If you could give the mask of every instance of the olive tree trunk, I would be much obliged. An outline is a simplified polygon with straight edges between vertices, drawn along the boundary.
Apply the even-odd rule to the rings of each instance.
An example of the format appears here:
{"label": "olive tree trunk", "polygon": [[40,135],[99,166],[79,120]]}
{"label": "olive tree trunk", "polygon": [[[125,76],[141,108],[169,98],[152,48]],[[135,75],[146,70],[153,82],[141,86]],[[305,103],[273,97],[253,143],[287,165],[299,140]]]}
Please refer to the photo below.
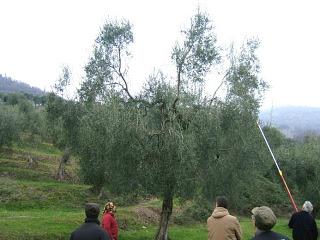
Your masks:
{"label": "olive tree trunk", "polygon": [[162,205],[162,210],[160,219],[159,228],[155,238],[155,240],[168,240],[168,226],[170,217],[172,213],[173,205],[173,196],[171,195],[164,197]]}
{"label": "olive tree trunk", "polygon": [[59,181],[63,180],[65,176],[65,166],[68,161],[69,161],[70,155],[70,150],[67,146],[64,151],[63,155],[60,160],[58,169],[57,174],[56,176]]}

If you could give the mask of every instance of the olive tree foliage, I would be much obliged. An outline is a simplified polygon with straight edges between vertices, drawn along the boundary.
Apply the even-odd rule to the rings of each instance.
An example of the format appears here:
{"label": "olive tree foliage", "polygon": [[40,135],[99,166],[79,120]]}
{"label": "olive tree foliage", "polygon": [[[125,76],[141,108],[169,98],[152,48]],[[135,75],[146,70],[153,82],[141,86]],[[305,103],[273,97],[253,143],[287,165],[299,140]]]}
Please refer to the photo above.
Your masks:
{"label": "olive tree foliage", "polygon": [[[304,201],[308,200],[314,203],[320,202],[320,189],[319,184],[320,182],[319,171],[320,137],[315,135],[308,135],[303,140],[291,139],[285,139],[280,142],[276,137],[274,142],[279,144],[275,149],[274,153],[286,178],[289,187],[298,207],[302,205]],[[318,216],[320,208],[316,203],[313,211]],[[271,171],[268,172],[268,177],[272,178]]]}
{"label": "olive tree foliage", "polygon": [[33,143],[38,140],[43,136],[44,132],[44,124],[43,115],[41,109],[36,109],[32,101],[28,100],[26,96],[22,94],[13,93],[5,95],[6,101],[0,103],[2,119],[1,119],[3,131],[7,133],[3,132],[2,137],[5,142],[9,143],[23,139]]}
{"label": "olive tree foliage", "polygon": [[141,92],[134,96],[128,87],[127,73],[130,56],[130,47],[133,42],[133,36],[130,23],[126,21],[107,21],[96,41],[93,54],[86,67],[86,78],[79,91],[80,98],[86,107],[86,114],[82,117],[80,125],[81,130],[78,150],[81,160],[81,171],[85,181],[99,188],[106,184],[113,192],[122,193],[136,192],[160,196],[163,201],[159,227],[155,239],[164,240],[168,239],[168,223],[173,210],[173,197],[189,198],[198,194],[206,195],[208,199],[214,194],[226,191],[233,192],[236,188],[237,178],[231,175],[239,169],[244,171],[247,167],[255,164],[254,156],[258,151],[251,146],[256,142],[253,126],[257,118],[257,113],[262,93],[265,86],[263,81],[257,77],[259,70],[255,53],[257,42],[249,41],[237,55],[233,50],[229,56],[229,65],[223,83],[228,87],[225,99],[218,101],[214,94],[209,98],[205,96],[204,89],[208,74],[213,66],[221,62],[221,56],[212,24],[207,15],[199,12],[192,17],[189,28],[182,31],[182,40],[176,43],[171,54],[171,58],[176,70],[174,78],[159,71],[150,75]]}
{"label": "olive tree foliage", "polygon": [[[80,155],[83,174],[97,184],[107,184],[116,191],[122,189],[124,182],[130,183],[132,187],[122,192],[137,191],[156,195],[163,198],[163,204],[160,223],[156,239],[167,239],[168,222],[172,212],[174,196],[192,195],[194,188],[190,188],[195,181],[195,172],[197,165],[192,149],[193,137],[188,127],[188,123],[196,112],[193,108],[200,102],[200,95],[192,90],[204,83],[204,79],[211,66],[219,61],[218,49],[215,45],[217,39],[212,31],[211,23],[206,15],[199,13],[192,18],[190,28],[182,32],[185,40],[181,43],[177,43],[172,52],[172,60],[176,67],[176,75],[174,84],[170,84],[166,75],[160,72],[150,76],[141,93],[137,96],[132,95],[128,88],[127,75],[130,44],[134,41],[130,23],[123,21],[106,22],[96,42],[93,56],[86,67],[87,77],[79,92],[81,99],[88,103],[96,102],[87,106],[91,115],[87,115],[83,120],[85,139],[79,146],[83,150]],[[93,174],[95,168],[99,168],[99,174]],[[110,100],[116,95],[117,104]]]}
{"label": "olive tree foliage", "polygon": [[60,96],[63,98],[66,91],[66,88],[70,85],[71,73],[70,68],[66,65],[62,67],[62,71],[60,76],[56,82],[55,83],[53,87],[53,92],[56,94],[54,95]]}
{"label": "olive tree foliage", "polygon": [[43,111],[40,109],[36,109],[33,103],[26,99],[25,100],[21,100],[18,105],[19,110],[21,113],[22,129],[25,134],[29,139],[31,142],[35,142],[36,139],[40,140],[43,137],[44,133],[44,128],[45,123],[43,115]]}
{"label": "olive tree foliage", "polygon": [[227,90],[226,99],[222,107],[222,125],[221,123],[222,133],[221,144],[223,149],[230,149],[220,156],[225,158],[228,166],[226,182],[230,186],[229,191],[230,200],[235,203],[235,207],[241,207],[241,204],[248,202],[247,198],[253,195],[253,192],[246,195],[242,194],[247,191],[251,181],[258,168],[263,166],[265,158],[261,151],[261,145],[262,139],[257,127],[258,113],[264,91],[267,87],[266,83],[259,77],[260,67],[256,54],[256,50],[259,44],[257,40],[248,40],[241,48],[238,54],[232,48],[229,56],[230,62],[230,66],[226,78]]}
{"label": "olive tree foliage", "polygon": [[22,129],[21,113],[19,111],[17,107],[7,106],[3,104],[0,104],[0,148],[5,145],[9,146],[10,145],[15,141],[19,140]]}
{"label": "olive tree foliage", "polygon": [[20,112],[19,117],[20,117],[21,127],[20,131],[24,138],[28,138],[28,142],[29,141],[33,142],[43,136],[44,132],[44,122],[43,117],[42,110],[35,107],[33,100],[34,96],[26,94],[18,93],[13,93],[5,95],[6,101],[2,103],[8,107],[6,108],[16,108]]}
{"label": "olive tree foliage", "polygon": [[176,67],[177,77],[176,75],[177,97],[174,102],[174,105],[179,99],[179,95],[190,86],[188,83],[197,84],[195,83],[202,84],[205,82],[205,77],[210,70],[210,67],[214,64],[220,61],[219,49],[216,45],[216,37],[213,33],[213,27],[207,15],[198,13],[191,21],[191,27],[182,31],[185,39],[182,44],[177,43],[172,52],[172,59]]}
{"label": "olive tree foliage", "polygon": [[250,39],[246,44],[243,45],[238,54],[232,49],[228,57],[229,66],[224,78],[224,84],[226,88],[226,94],[224,99],[219,100],[215,99],[211,99],[207,102],[206,107],[199,111],[194,126],[199,131],[195,131],[198,161],[201,166],[199,170],[201,192],[207,199],[212,201],[216,195],[222,194],[228,196],[234,208],[239,208],[252,207],[244,205],[253,194],[252,189],[248,188],[256,173],[258,174],[257,168],[264,166],[265,158],[261,151],[261,140],[256,123],[258,119],[258,111],[263,92],[267,86],[265,82],[259,77],[259,64],[256,57],[255,52],[259,42]]}
{"label": "olive tree foliage", "polygon": [[96,41],[93,54],[85,68],[86,74],[86,79],[83,83],[79,92],[80,97],[83,101],[90,102],[99,100],[102,101],[109,95],[111,89],[123,91],[126,95],[122,95],[133,99],[133,97],[130,93],[128,87],[128,83],[125,78],[128,70],[126,60],[127,62],[130,55],[129,49],[132,42],[133,44],[133,36],[131,24],[127,21],[123,20],[121,21],[110,21],[105,24],[99,36]]}
{"label": "olive tree foliage", "polygon": [[54,145],[63,150],[63,154],[60,160],[59,166],[56,175],[58,180],[63,180],[65,176],[65,166],[69,160],[71,154],[74,150],[74,146],[77,146],[79,128],[80,124],[80,119],[82,115],[83,109],[80,103],[75,101],[71,99],[65,99],[66,93],[66,88],[70,85],[70,81],[71,73],[69,68],[66,66],[63,67],[61,75],[55,84],[52,92],[48,94],[47,99],[46,108],[46,112],[47,128]]}
{"label": "olive tree foliage", "polygon": [[81,128],[78,152],[80,156],[81,174],[85,182],[93,185],[96,191],[100,193],[102,186],[107,184],[111,192],[118,194],[128,193],[133,192],[137,193],[141,189],[138,178],[143,174],[141,171],[140,156],[139,135],[139,128],[134,126],[139,119],[139,112],[134,108],[129,108],[121,103],[117,98],[109,101],[104,104],[100,104],[92,105],[90,109],[83,117],[81,123]]}
{"label": "olive tree foliage", "polygon": [[70,70],[67,66],[63,66],[61,74],[55,83],[52,90],[47,97],[46,108],[46,112],[47,128],[50,136],[53,142],[56,146],[60,148],[64,148],[67,143],[67,140],[65,136],[65,130],[63,126],[64,119],[63,117],[66,112],[67,100],[63,98],[66,88],[70,83],[70,79],[71,75]]}

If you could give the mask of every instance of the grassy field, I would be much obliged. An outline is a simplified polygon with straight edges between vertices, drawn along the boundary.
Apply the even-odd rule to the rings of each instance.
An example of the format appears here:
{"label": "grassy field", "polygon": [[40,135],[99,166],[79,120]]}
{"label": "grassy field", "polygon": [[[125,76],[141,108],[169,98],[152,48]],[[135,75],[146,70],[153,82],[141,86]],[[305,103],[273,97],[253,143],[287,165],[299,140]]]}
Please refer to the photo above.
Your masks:
{"label": "grassy field", "polygon": [[[107,201],[107,197],[100,199],[90,190],[90,186],[79,183],[77,161],[73,158],[67,166],[67,178],[62,182],[55,179],[56,171],[58,167],[61,152],[49,144],[40,144],[35,146],[25,145],[17,145],[10,148],[0,149],[0,240],[8,239],[12,240],[43,239],[54,240],[69,239],[70,233],[84,221],[83,206],[85,202],[97,202],[101,204]],[[119,240],[142,240],[153,239],[157,226],[161,205],[161,201],[157,199],[151,199],[132,205],[118,208],[117,217],[120,228]],[[178,212],[182,204],[177,201],[169,230],[170,240],[194,240],[207,239],[207,232],[205,223],[206,219],[201,223],[186,224],[178,225]],[[253,229],[250,218],[240,218],[240,222],[244,232],[243,236],[245,240],[251,238],[253,234]],[[280,219],[276,225],[275,230],[290,237],[291,233],[287,226],[288,219]],[[31,157],[36,159],[36,164],[31,166],[27,160]]]}
{"label": "grassy field", "polygon": [[[32,210],[7,210],[3,208],[0,211],[0,239],[10,239],[14,240],[31,239],[68,239],[68,238],[73,230],[82,223],[84,216],[82,210],[56,210],[52,209]],[[198,223],[198,224],[179,226],[181,225],[171,225],[169,230],[170,238],[173,240],[186,240],[184,239],[194,240],[207,239],[206,223]],[[156,231],[156,224],[143,224],[127,219],[127,223],[126,230],[121,229],[119,239],[132,240],[143,240],[152,239]],[[253,233],[253,227],[250,219],[245,218],[241,218],[241,224],[243,231],[243,235],[244,239],[250,239]],[[291,232],[287,225],[288,220],[284,219],[279,219],[274,231],[282,232],[280,233],[290,236]],[[117,212],[122,220],[125,218],[124,214],[128,214],[129,209],[122,208]],[[133,226],[129,226],[132,222]]]}

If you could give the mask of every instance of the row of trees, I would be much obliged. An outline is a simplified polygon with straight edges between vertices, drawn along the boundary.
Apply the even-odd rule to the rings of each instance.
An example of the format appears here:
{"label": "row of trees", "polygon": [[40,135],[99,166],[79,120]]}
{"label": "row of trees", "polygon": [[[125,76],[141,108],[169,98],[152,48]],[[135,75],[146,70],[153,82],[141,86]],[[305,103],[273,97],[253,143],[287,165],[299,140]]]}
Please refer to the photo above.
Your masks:
{"label": "row of trees", "polygon": [[[13,94],[0,94],[0,147],[4,145],[9,145],[13,142],[18,142],[21,138],[25,138],[30,141],[42,140],[45,136],[45,117],[42,110],[38,106],[32,99],[38,99],[38,96],[30,96],[30,95],[11,93]],[[42,96],[43,101],[45,101],[46,97]]]}
{"label": "row of trees", "polygon": [[[129,69],[130,48],[133,42],[132,25],[127,21],[106,21],[96,41],[93,54],[85,68],[86,77],[81,86],[77,99],[69,100],[62,98],[64,90],[70,80],[70,72],[66,67],[55,87],[55,92],[48,95],[43,114],[51,141],[64,150],[64,156],[61,160],[59,171],[63,177],[64,165],[67,161],[71,152],[80,158],[81,176],[84,182],[93,185],[98,192],[105,186],[115,194],[153,195],[163,199],[160,224],[155,239],[168,240],[168,223],[173,210],[173,198],[190,199],[209,203],[219,194],[227,195],[235,208],[239,212],[248,210],[252,206],[264,204],[273,205],[288,205],[272,162],[256,126],[260,104],[266,84],[259,76],[259,63],[255,53],[259,43],[255,40],[248,40],[237,52],[233,47],[227,50],[227,54],[218,46],[213,26],[207,15],[199,12],[191,20],[189,27],[182,31],[182,41],[176,43],[172,50],[171,61],[176,70],[174,76],[158,71],[149,76],[142,90],[135,95],[130,91],[127,76]],[[316,137],[311,137],[301,143],[286,139],[279,131],[271,127],[265,127],[266,134],[276,153],[283,160],[283,168],[288,169],[289,183],[300,196],[308,197],[312,200],[320,200],[320,191],[315,189],[319,181],[315,166],[318,160],[320,140]],[[207,80],[216,81],[210,74],[214,66],[224,70],[219,80],[220,87],[211,92],[205,90]],[[0,110],[6,114],[0,114],[0,123],[14,121],[7,104],[1,104]],[[4,115],[12,120],[2,120]],[[223,95],[217,92],[223,87]]]}

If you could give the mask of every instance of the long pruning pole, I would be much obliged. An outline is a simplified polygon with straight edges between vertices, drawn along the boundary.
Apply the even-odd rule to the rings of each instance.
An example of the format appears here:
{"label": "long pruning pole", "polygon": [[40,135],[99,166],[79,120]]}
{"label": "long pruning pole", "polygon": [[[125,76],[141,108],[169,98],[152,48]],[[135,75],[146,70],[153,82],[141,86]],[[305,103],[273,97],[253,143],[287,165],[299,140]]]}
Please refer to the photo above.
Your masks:
{"label": "long pruning pole", "polygon": [[292,206],[297,213],[298,211],[298,209],[292,196],[289,189],[284,177],[275,157],[272,151],[264,134],[262,129],[259,124],[259,122],[257,122],[258,127],[268,148],[270,152],[274,162],[277,168],[280,178],[281,178],[284,185],[286,191],[288,195]]}

